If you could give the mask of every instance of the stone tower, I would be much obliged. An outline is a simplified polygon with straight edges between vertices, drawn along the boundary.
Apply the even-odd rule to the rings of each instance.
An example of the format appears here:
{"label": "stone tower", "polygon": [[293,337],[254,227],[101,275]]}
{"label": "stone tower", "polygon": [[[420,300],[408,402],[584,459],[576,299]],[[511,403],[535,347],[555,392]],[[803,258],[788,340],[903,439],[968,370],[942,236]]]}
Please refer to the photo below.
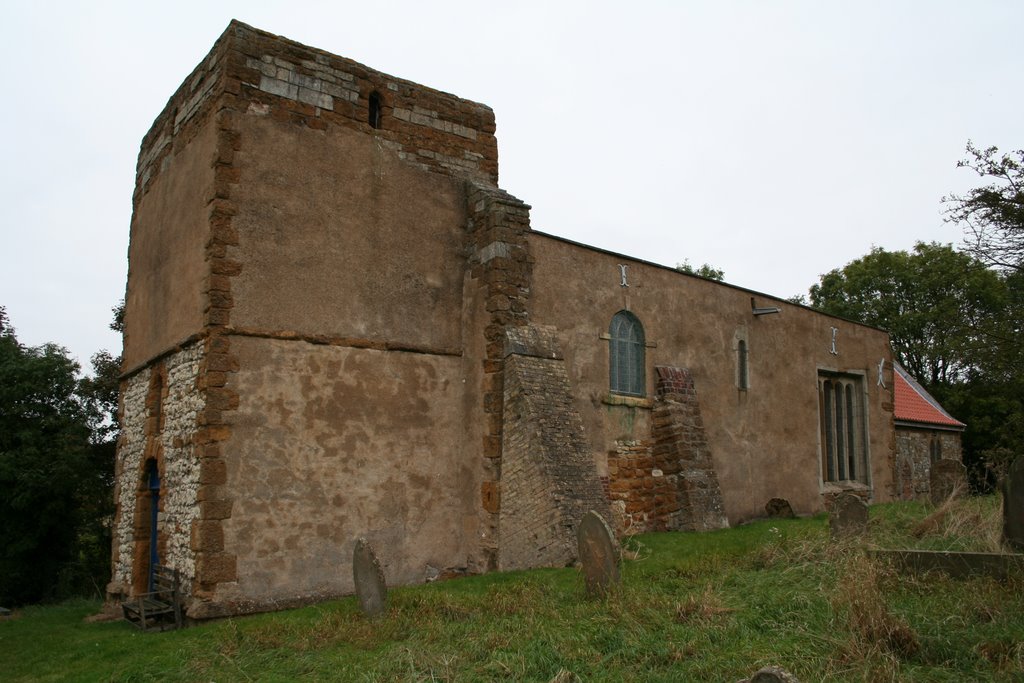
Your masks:
{"label": "stone tower", "polygon": [[[125,320],[121,421],[111,599],[145,591],[151,565],[158,561],[181,570],[189,597],[188,615],[197,618],[276,608],[352,592],[349,563],[354,540],[366,536],[380,554],[389,583],[405,583],[496,568],[499,564],[505,361],[507,353],[530,353],[522,344],[508,351],[508,331],[528,325],[531,260],[528,248],[529,207],[499,189],[494,114],[482,105],[374,71],[355,62],[232,21],[209,54],[173,95],[142,143],[134,193]],[[584,448],[556,476],[572,479],[573,494],[549,480],[554,471],[539,466],[520,498],[562,491],[540,521],[513,516],[505,522],[525,549],[507,558],[506,565],[560,564],[572,559],[568,544],[577,509],[608,506]],[[567,406],[560,439],[580,441],[579,420]],[[538,391],[566,392],[557,367]],[[541,514],[526,504],[520,516]]]}

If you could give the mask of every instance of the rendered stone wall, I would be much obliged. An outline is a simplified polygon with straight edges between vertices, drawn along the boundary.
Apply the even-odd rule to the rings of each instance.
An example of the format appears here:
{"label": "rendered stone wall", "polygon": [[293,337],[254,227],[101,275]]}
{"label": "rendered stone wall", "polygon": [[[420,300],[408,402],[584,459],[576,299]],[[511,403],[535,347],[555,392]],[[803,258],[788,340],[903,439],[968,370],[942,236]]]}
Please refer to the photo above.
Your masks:
{"label": "rendered stone wall", "polygon": [[358,63],[257,29],[233,20],[208,54],[178,88],[143,140],[138,162],[135,197],[137,201],[167,167],[167,156],[184,147],[216,108],[216,102],[224,93],[269,109],[279,119],[321,130],[333,124],[370,132],[368,98],[375,91],[381,96],[382,114],[377,136],[405,159],[427,170],[497,182],[497,149],[493,111],[484,105],[378,72]]}
{"label": "rendered stone wall", "polygon": [[[258,30],[234,20],[226,32],[231,50],[227,57],[225,89],[247,103],[254,112],[261,107],[272,108],[275,118],[319,130],[342,126],[374,134],[381,145],[395,152],[403,160],[425,170],[496,183],[498,170],[494,115],[490,107],[375,71],[359,63]],[[378,127],[370,126],[370,95],[376,95],[380,104]]]}
{"label": "rendered stone wall", "polygon": [[352,545],[363,536],[374,546],[389,585],[417,583],[444,575],[485,571],[478,554],[477,497],[479,481],[461,435],[465,418],[460,400],[462,363],[460,356],[361,348],[296,340],[233,337],[231,344],[239,369],[229,376],[227,388],[238,392],[239,406],[226,415],[231,437],[218,445],[226,469],[223,478],[232,498],[231,513],[220,521],[222,549],[237,561],[233,577],[203,591],[203,605],[194,605],[191,615],[202,617],[274,609],[352,593]]}
{"label": "rendered stone wall", "polygon": [[[871,502],[892,500],[895,492],[891,351],[886,332],[839,319],[764,295],[533,231],[527,237],[534,259],[529,311],[531,324],[556,327],[574,397],[598,472],[605,475],[609,456],[622,442],[650,440],[656,407],[653,392],[638,398],[612,395],[609,388],[609,323],[618,311],[627,310],[644,324],[647,387],[654,387],[656,365],[688,368],[700,393],[700,413],[727,515],[731,524],[764,515],[764,504],[773,497],[786,498],[800,515],[825,509],[819,442],[820,433],[817,376],[820,371],[857,374],[864,378],[871,479]],[[739,334],[745,338],[751,387],[737,388],[737,351],[734,344]],[[779,314],[754,316],[750,299],[758,306],[779,307]],[[883,385],[878,383],[877,367],[884,360]],[[622,265],[627,269],[627,286],[622,286]],[[835,354],[830,343],[835,333]]]}

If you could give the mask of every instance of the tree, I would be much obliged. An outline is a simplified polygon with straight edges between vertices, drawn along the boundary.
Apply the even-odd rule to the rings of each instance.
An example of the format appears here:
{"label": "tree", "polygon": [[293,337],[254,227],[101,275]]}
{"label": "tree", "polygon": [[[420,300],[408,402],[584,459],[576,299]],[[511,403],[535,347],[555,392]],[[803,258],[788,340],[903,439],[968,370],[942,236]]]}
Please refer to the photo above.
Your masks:
{"label": "tree", "polygon": [[896,359],[930,391],[951,413],[968,425],[963,435],[964,463],[969,466],[976,490],[991,490],[1000,472],[1016,454],[1024,452],[1024,350],[1019,342],[1024,314],[1021,295],[1024,290],[1024,272],[991,270],[971,254],[954,251],[950,245],[917,243],[912,253],[875,248],[867,255],[825,275],[810,291],[812,305],[829,313],[889,330]]}
{"label": "tree", "polygon": [[62,572],[75,556],[80,518],[80,495],[83,473],[89,470],[90,435],[88,410],[78,396],[77,365],[63,348],[53,344],[28,348],[18,342],[4,310],[0,306],[0,488],[4,493],[0,498],[0,604],[23,604],[55,596]]}
{"label": "tree", "polygon": [[1024,267],[1024,150],[1017,150],[1000,156],[995,146],[980,150],[969,141],[966,148],[968,156],[956,165],[974,170],[982,179],[992,180],[989,184],[971,190],[965,195],[951,195],[944,197],[946,220],[963,227],[967,235],[966,244],[968,251],[981,261],[999,269],[1021,271]]}
{"label": "tree", "polygon": [[676,270],[678,271],[712,280],[720,281],[724,281],[724,270],[715,268],[707,263],[701,264],[696,270],[691,264],[687,258],[681,263],[677,263]]}
{"label": "tree", "polygon": [[917,243],[912,253],[875,248],[868,254],[826,274],[810,290],[811,305],[831,314],[886,329],[889,333],[897,360],[915,377],[929,386],[954,383],[963,380],[979,368],[979,359],[991,343],[990,335],[1001,334],[996,322],[1007,302],[1006,281],[969,254],[955,251],[950,245]]}
{"label": "tree", "polygon": [[[0,499],[0,604],[20,604],[84,594],[102,594],[101,587],[110,576],[110,538],[114,508],[113,498],[115,447],[119,431],[117,419],[118,388],[121,360],[102,350],[92,356],[92,375],[79,378],[79,366],[61,346],[26,347],[19,342],[4,309],[0,306],[0,486],[5,493]],[[120,325],[122,304],[114,308],[113,329]]]}
{"label": "tree", "polygon": [[1000,155],[997,147],[977,148],[969,141],[966,148],[968,157],[958,162],[958,167],[970,168],[989,183],[963,194],[944,197],[946,221],[959,225],[965,230],[965,248],[979,260],[994,268],[1001,274],[1006,294],[1004,306],[981,327],[981,335],[987,343],[977,354],[981,372],[970,383],[951,392],[950,401],[964,416],[969,426],[964,436],[965,450],[974,449],[985,462],[987,483],[994,483],[1000,470],[1016,457],[1024,453],[1024,345],[1021,341],[1024,330],[1024,182],[1024,149]]}
{"label": "tree", "polygon": [[[78,392],[86,407],[91,434],[87,465],[79,495],[80,525],[78,536],[78,551],[69,589],[88,592],[91,587],[101,594],[100,586],[110,577],[110,561],[111,537],[115,507],[113,495],[115,473],[116,443],[121,431],[118,416],[119,388],[122,358],[102,349],[91,357],[92,374],[79,380]],[[123,333],[124,300],[112,308],[113,317],[109,328]]]}

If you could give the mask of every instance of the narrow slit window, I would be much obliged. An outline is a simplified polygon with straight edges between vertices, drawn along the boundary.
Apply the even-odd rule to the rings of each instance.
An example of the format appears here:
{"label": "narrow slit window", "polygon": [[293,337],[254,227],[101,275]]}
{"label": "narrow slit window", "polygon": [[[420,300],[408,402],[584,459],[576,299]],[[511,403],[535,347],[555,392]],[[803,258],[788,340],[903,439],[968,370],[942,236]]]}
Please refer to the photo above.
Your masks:
{"label": "narrow slit window", "polygon": [[746,340],[740,339],[737,345],[737,380],[738,388],[744,390],[749,389],[748,349]]}
{"label": "narrow slit window", "polygon": [[370,93],[368,100],[368,121],[370,126],[375,129],[380,128],[382,110],[380,94],[375,91]]}

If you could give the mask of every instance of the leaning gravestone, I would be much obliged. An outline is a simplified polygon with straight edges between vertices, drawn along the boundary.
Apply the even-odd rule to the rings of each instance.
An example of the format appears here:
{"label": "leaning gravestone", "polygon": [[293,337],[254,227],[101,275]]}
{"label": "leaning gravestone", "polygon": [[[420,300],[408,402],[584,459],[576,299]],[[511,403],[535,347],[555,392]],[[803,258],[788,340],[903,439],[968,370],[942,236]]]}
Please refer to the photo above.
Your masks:
{"label": "leaning gravestone", "polygon": [[799,683],[798,679],[792,674],[780,667],[774,666],[769,666],[761,669],[757,672],[749,679],[749,683]]}
{"label": "leaning gravestone", "polygon": [[382,614],[386,607],[387,590],[384,575],[377,557],[368,543],[364,538],[359,538],[356,542],[353,553],[353,576],[356,594],[362,611],[370,618],[374,618]]}
{"label": "leaning gravestone", "polygon": [[1009,468],[1002,484],[1003,500],[1003,533],[1004,541],[1014,550],[1024,552],[1024,455],[1014,461]]}
{"label": "leaning gravestone", "polygon": [[931,489],[931,495],[932,505],[941,505],[947,498],[961,494],[967,489],[967,470],[961,461],[943,459],[932,462],[932,470],[929,474],[929,485]]}
{"label": "leaning gravestone", "polygon": [[849,538],[863,535],[867,532],[868,524],[868,507],[862,498],[852,493],[846,492],[837,497],[831,510],[829,520],[831,535],[833,539]]}
{"label": "leaning gravestone", "polygon": [[585,579],[587,596],[605,596],[609,591],[611,586],[620,582],[620,552],[611,530],[605,520],[597,512],[589,511],[582,519],[577,530],[578,553]]}
{"label": "leaning gravestone", "polygon": [[779,518],[790,519],[796,516],[789,501],[783,498],[771,498],[765,506],[765,511],[769,518]]}
{"label": "leaning gravestone", "polygon": [[941,459],[931,463],[930,474],[930,500],[933,505],[939,505],[951,496],[956,495],[966,490],[966,469],[959,460]]}

